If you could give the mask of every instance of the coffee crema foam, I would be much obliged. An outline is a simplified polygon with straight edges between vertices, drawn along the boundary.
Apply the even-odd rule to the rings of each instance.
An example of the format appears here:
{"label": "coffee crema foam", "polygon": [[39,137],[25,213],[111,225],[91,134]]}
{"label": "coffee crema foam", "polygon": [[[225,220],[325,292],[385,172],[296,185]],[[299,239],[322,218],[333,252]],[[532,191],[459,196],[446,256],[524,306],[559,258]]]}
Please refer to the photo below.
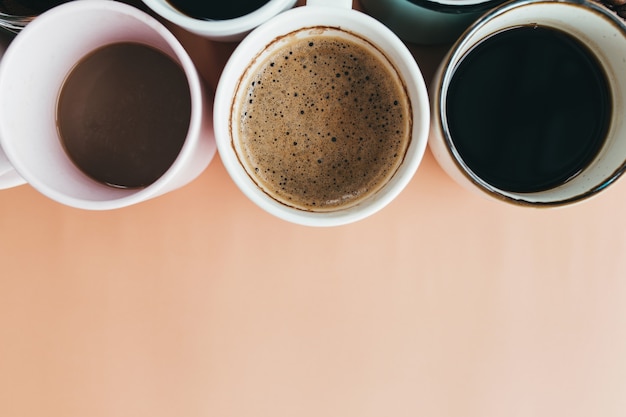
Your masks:
{"label": "coffee crema foam", "polygon": [[237,154],[248,174],[264,192],[285,205],[308,211],[330,211],[353,206],[380,190],[390,179],[401,165],[410,142],[412,125],[411,105],[402,80],[397,71],[381,52],[361,38],[347,39],[344,31],[337,32],[328,28],[308,28],[279,39],[284,45],[270,50],[266,56],[261,54],[242,77],[233,106],[231,129]]}

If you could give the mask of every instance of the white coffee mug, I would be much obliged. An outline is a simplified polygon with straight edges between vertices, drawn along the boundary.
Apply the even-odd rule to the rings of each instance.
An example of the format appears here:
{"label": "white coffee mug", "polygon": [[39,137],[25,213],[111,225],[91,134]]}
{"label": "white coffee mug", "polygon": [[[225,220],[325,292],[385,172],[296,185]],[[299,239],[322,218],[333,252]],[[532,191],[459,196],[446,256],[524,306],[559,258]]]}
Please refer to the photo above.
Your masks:
{"label": "white coffee mug", "polygon": [[[382,24],[364,13],[352,9],[350,0],[309,0],[306,6],[287,11],[261,26],[248,35],[233,53],[222,74],[216,93],[214,116],[217,143],[221,158],[232,179],[246,196],[260,207],[273,215],[290,222],[311,226],[335,226],[354,222],[372,215],[390,203],[407,185],[418,168],[426,146],[429,127],[429,109],[427,92],[421,72],[410,52],[398,37]],[[250,176],[240,161],[236,148],[239,146],[232,125],[241,116],[236,108],[236,93],[239,85],[246,76],[249,67],[254,65],[270,53],[280,48],[282,43],[290,41],[290,36],[307,36],[328,32],[334,36],[350,39],[358,38],[371,51],[381,56],[383,60],[393,67],[403,83],[410,107],[412,122],[409,133],[410,137],[408,148],[399,167],[381,189],[355,205],[328,211],[313,211],[293,207],[278,201],[262,190]],[[332,120],[333,114],[325,114]]]}
{"label": "white coffee mug", "polygon": [[[246,14],[237,17],[221,20],[202,19],[190,16],[178,9],[171,3],[167,0],[141,0],[156,13],[175,24],[195,34],[217,41],[239,41],[253,29],[278,14],[294,6],[297,0],[269,0],[259,8]],[[212,3],[216,9],[221,1]],[[202,1],[198,0],[198,4]],[[237,3],[236,0],[232,3]]]}
{"label": "white coffee mug", "polygon": [[[626,126],[623,116],[626,105],[626,23],[613,12],[595,2],[582,0],[563,0],[557,1],[535,0],[517,0],[505,4],[482,17],[457,41],[443,61],[432,82],[432,122],[429,146],[440,165],[451,177],[466,188],[488,198],[523,206],[544,207],[562,206],[581,201],[596,195],[619,178],[626,169]],[[595,157],[579,172],[559,184],[543,189],[521,192],[502,189],[475,172],[461,155],[450,128],[447,108],[449,88],[457,69],[465,56],[485,39],[500,36],[505,30],[519,27],[557,29],[572,37],[586,47],[595,57],[605,75],[610,95],[610,117],[607,122],[604,141]]]}
{"label": "white coffee mug", "polygon": [[[138,203],[174,190],[190,182],[203,172],[216,152],[212,120],[212,96],[205,87],[190,58],[178,40],[158,20],[131,6],[110,0],[93,0],[66,3],[42,14],[25,28],[13,41],[5,54],[0,71],[0,142],[13,166],[29,184],[46,196],[63,204],[79,208],[96,210],[113,209]],[[191,100],[191,112],[188,132],[179,154],[166,172],[153,183],[142,188],[117,188],[95,181],[83,173],[69,158],[59,137],[56,118],[56,110],[59,93],[68,73],[83,57],[102,46],[117,42],[135,42],[145,44],[161,51],[181,66],[187,79]]]}

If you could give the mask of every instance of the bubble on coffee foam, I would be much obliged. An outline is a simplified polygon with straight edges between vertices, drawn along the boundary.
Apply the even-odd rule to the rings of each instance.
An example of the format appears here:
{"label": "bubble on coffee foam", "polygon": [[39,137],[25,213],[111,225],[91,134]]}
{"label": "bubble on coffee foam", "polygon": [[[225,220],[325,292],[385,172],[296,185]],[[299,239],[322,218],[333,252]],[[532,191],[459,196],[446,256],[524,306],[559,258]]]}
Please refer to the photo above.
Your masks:
{"label": "bubble on coffee foam", "polygon": [[276,197],[305,210],[332,209],[369,192],[380,185],[381,179],[392,174],[400,163],[408,145],[410,124],[409,105],[401,85],[390,77],[380,61],[352,42],[332,37],[318,37],[291,42],[288,49],[280,50],[267,58],[248,84],[247,92],[248,98],[242,105],[241,130],[244,151],[253,171],[254,180]]}

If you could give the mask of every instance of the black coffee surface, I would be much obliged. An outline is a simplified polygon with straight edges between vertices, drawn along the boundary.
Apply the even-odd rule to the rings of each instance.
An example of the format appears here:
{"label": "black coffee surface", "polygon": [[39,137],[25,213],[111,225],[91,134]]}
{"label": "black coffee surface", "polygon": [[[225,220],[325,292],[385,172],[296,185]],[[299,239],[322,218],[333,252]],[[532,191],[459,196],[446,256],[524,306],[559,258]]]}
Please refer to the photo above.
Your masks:
{"label": "black coffee surface", "polygon": [[205,20],[223,20],[237,18],[248,14],[256,10],[268,2],[270,0],[234,0],[224,1],[188,0],[168,0],[169,3],[183,13],[193,18]]}
{"label": "black coffee surface", "polygon": [[549,189],[564,183],[585,168],[597,154],[604,141],[611,112],[611,96],[605,74],[592,52],[571,36],[558,30],[539,26],[524,26],[504,31],[485,40],[468,53],[455,70],[447,95],[446,110],[450,134],[461,157],[473,172],[495,187],[511,192],[533,192]]}
{"label": "black coffee surface", "polygon": [[100,48],[82,59],[69,74],[60,92],[57,108],[57,123],[60,136],[67,154],[82,171],[97,181],[116,187],[133,188],[146,186],[157,180],[171,165],[179,154],[186,137],[190,121],[191,101],[188,83],[183,69],[169,57],[155,49],[138,43],[117,43]]}
{"label": "black coffee surface", "polygon": [[386,184],[402,162],[410,141],[412,121],[410,104],[403,83],[395,69],[364,46],[340,37],[311,35],[302,39],[295,39],[271,54],[256,67],[252,67],[238,94],[240,104],[235,106],[235,112],[240,118],[238,128],[242,152],[239,156],[251,177],[267,194],[287,205],[309,211],[324,211],[340,209],[356,204],[377,191]]}

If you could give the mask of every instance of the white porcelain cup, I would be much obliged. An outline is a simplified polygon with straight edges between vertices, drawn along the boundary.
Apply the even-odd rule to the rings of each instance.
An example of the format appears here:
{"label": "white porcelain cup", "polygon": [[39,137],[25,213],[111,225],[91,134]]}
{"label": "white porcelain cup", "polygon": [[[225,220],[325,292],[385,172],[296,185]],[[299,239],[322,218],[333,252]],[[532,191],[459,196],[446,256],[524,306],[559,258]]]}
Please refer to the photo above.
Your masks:
{"label": "white porcelain cup", "polygon": [[[6,156],[1,146],[0,147],[0,189],[8,189],[26,183],[23,179],[14,169],[8,158]],[[0,32],[0,61],[11,41],[12,37],[4,32]]]}
{"label": "white porcelain cup", "polygon": [[[0,142],[13,166],[28,183],[43,194],[65,205],[86,209],[101,210],[118,208],[141,202],[181,187],[199,176],[208,165],[216,151],[212,120],[212,96],[204,86],[190,58],[180,43],[164,26],[151,16],[129,5],[110,0],[88,0],[67,3],[42,14],[25,28],[14,40],[6,51],[0,70]],[[59,137],[56,120],[56,105],[60,90],[68,73],[84,56],[104,45],[119,42],[136,42],[146,44],[163,52],[180,65],[187,78],[191,99],[191,114],[187,135],[178,156],[166,172],[153,183],[142,188],[117,188],[100,183],[90,178],[77,168],[67,155]]]}
{"label": "white porcelain cup", "polygon": [[[626,125],[623,115],[626,108],[626,23],[614,13],[598,3],[584,0],[564,0],[556,1],[534,0],[517,0],[505,4],[482,17],[458,40],[444,59],[433,80],[431,89],[432,121],[429,146],[440,165],[452,178],[467,189],[491,199],[523,206],[544,207],[562,206],[581,201],[596,195],[618,179],[626,168]],[[457,137],[451,133],[449,121],[451,116],[447,109],[449,88],[459,65],[469,52],[484,40],[499,36],[508,29],[521,26],[542,27],[560,30],[584,45],[594,55],[605,75],[610,96],[610,114],[605,125],[604,141],[595,157],[577,173],[559,184],[526,192],[504,190],[475,172],[459,151]],[[556,127],[543,136],[558,135],[563,131]],[[562,126],[558,120],[554,120],[555,126]],[[492,149],[483,149],[485,154]]]}
{"label": "white porcelain cup", "polygon": [[[222,160],[231,177],[244,194],[261,208],[279,218],[293,223],[311,226],[335,226],[354,222],[365,218],[377,212],[396,198],[409,182],[418,168],[427,144],[430,114],[427,93],[421,72],[412,55],[399,38],[385,26],[368,15],[352,9],[350,0],[309,0],[306,5],[283,13],[258,28],[245,38],[231,56],[219,80],[214,109],[214,117],[218,149]],[[410,140],[403,159],[389,180],[379,190],[355,205],[328,211],[314,211],[294,207],[274,199],[253,181],[240,161],[237,149],[239,145],[237,129],[233,127],[242,116],[237,103],[246,96],[237,95],[238,87],[248,75],[255,73],[256,67],[264,58],[292,40],[294,36],[308,36],[327,34],[360,43],[392,68],[402,81],[410,109],[408,113],[413,123],[408,129]],[[325,117],[331,122],[340,116],[327,113]],[[320,99],[314,92],[312,100]]]}
{"label": "white porcelain cup", "polygon": [[[294,6],[297,0],[270,0],[257,9],[248,13],[237,17],[221,20],[217,20],[201,19],[190,16],[184,13],[167,0],[142,0],[145,4],[155,12],[167,20],[195,34],[217,41],[239,41],[253,29],[278,14]],[[216,7],[222,0],[211,3]],[[237,0],[235,0],[231,3],[237,3]],[[204,0],[198,0],[199,3]]]}

